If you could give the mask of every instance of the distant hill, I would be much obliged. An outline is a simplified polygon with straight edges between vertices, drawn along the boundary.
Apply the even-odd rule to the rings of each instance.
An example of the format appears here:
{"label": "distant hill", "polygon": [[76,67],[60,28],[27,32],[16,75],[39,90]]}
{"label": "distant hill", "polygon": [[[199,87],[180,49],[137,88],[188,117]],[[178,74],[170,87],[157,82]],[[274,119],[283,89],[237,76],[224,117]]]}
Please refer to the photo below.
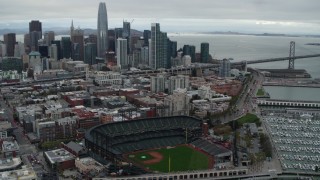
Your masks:
{"label": "distant hill", "polygon": [[[55,27],[56,28],[44,29],[43,28],[43,32],[50,31],[54,31],[55,33],[55,35],[68,35],[70,30],[71,29],[67,28]],[[17,35],[20,34],[24,34],[28,33],[28,29],[24,28],[22,29],[0,29],[0,35],[3,35],[9,33],[16,33]],[[90,34],[96,34],[97,30],[95,29],[85,28],[87,29],[83,29],[84,31],[84,35],[86,36]],[[131,29],[131,32],[132,36],[143,36],[143,32],[133,29]]]}

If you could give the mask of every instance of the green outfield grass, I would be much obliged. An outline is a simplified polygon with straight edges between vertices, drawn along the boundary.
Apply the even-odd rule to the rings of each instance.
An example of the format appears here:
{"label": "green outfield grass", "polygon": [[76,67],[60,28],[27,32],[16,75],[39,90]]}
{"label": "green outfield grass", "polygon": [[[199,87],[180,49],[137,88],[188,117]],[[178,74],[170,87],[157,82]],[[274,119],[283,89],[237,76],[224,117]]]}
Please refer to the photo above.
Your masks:
{"label": "green outfield grass", "polygon": [[[144,152],[135,153],[128,155],[128,158],[145,167],[154,171],[165,172],[169,172],[169,156],[170,158],[170,172],[182,171],[193,170],[199,170],[208,169],[209,167],[209,157],[203,153],[199,152],[194,149],[187,146],[180,146],[173,148],[169,149],[165,148],[161,149],[144,151]],[[154,164],[145,165],[144,166],[143,161],[152,159],[153,157],[148,154],[148,152],[150,152],[153,151],[161,153],[163,157],[162,161],[159,162]]]}

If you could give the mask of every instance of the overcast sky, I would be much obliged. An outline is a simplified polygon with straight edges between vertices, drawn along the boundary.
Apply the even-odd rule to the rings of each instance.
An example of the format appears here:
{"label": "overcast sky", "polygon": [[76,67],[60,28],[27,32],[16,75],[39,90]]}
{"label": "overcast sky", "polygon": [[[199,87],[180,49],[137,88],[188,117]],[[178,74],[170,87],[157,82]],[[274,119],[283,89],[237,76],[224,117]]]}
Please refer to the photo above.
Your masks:
{"label": "overcast sky", "polygon": [[[130,21],[134,20],[131,27],[139,30],[150,29],[150,23],[155,22],[161,23],[161,30],[171,32],[202,32],[225,31],[253,32],[261,33],[265,32],[269,33],[306,34],[320,34],[320,0],[109,0],[101,2],[106,2],[109,22],[109,28],[120,27],[123,19]],[[72,19],[74,20],[74,24],[83,28],[96,28],[96,20],[98,8],[100,0],[3,0],[0,4],[0,29],[9,28],[28,28],[28,22],[33,19],[38,19],[43,22],[43,28],[60,27],[69,27]]]}

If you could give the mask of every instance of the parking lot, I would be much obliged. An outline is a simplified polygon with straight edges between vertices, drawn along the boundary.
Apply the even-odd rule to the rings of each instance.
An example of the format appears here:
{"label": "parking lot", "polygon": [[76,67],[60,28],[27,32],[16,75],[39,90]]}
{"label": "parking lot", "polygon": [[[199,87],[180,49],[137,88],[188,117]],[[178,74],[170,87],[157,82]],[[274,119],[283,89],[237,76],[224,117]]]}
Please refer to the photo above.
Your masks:
{"label": "parking lot", "polygon": [[284,171],[293,171],[314,172],[320,164],[320,119],[315,119],[308,116],[304,116],[298,119],[296,119],[285,117],[281,117],[273,115],[269,115],[264,117],[267,128],[271,136],[273,145],[280,159],[282,167]]}

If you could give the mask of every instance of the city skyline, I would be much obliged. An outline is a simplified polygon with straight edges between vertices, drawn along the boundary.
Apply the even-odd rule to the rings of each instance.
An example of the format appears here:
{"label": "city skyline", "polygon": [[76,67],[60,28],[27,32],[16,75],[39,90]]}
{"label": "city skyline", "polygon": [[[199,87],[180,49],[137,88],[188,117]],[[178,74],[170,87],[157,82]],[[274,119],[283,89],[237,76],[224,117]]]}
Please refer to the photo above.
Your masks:
{"label": "city skyline", "polygon": [[[171,1],[151,2],[144,0],[138,0],[134,2],[123,0],[117,1],[116,0],[105,1],[109,14],[109,28],[121,27],[123,20],[134,21],[132,25],[133,29],[141,30],[150,28],[150,24],[156,22],[161,24],[164,31],[171,32],[202,32],[225,31],[238,31],[248,33],[265,33],[308,34],[317,34],[320,30],[320,24],[317,18],[320,14],[317,9],[320,2],[313,0],[302,1],[296,0],[280,4],[274,0],[269,1],[259,0],[247,0],[239,2],[234,1],[222,2],[214,2],[207,0],[196,1],[198,2],[175,0]],[[76,1],[58,2],[43,2],[35,1],[27,3],[19,0],[14,0],[9,2],[3,2],[2,4],[0,29],[11,28],[26,28],[29,21],[35,19],[39,19],[43,23],[43,28],[64,27],[69,27],[71,19],[74,19],[75,25],[84,28],[96,28],[97,14],[97,7],[100,1]],[[15,12],[24,12],[19,14],[12,11],[12,7],[16,8]],[[46,6],[51,10],[47,10]]]}

